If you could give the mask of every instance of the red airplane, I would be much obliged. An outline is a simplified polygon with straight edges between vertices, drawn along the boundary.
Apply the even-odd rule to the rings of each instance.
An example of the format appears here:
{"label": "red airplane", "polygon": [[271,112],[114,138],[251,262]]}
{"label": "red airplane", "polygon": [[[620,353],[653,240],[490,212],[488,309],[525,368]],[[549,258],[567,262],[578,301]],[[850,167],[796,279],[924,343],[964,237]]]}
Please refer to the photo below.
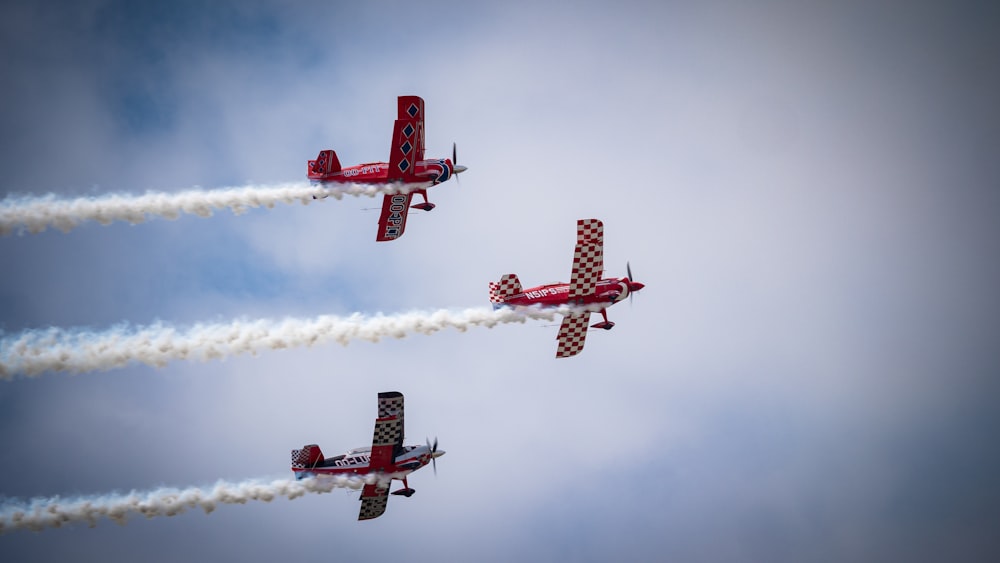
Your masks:
{"label": "red airplane", "polygon": [[[490,299],[495,309],[504,306],[522,306],[539,305],[547,307],[600,304],[613,305],[643,288],[644,284],[634,281],[630,268],[627,264],[627,277],[600,279],[603,269],[603,223],[596,219],[582,219],[577,221],[577,238],[570,284],[556,283],[539,286],[523,290],[516,274],[505,274],[499,281],[489,283]],[[590,316],[590,312],[567,314],[563,319],[558,334],[557,358],[573,356],[581,352],[584,346]],[[607,319],[606,307],[601,307],[602,321],[591,326],[609,331],[615,324]]]}
{"label": "red airplane", "polygon": [[[398,96],[398,116],[395,122],[388,163],[376,162],[343,168],[334,150],[321,150],[316,160],[308,160],[308,178],[314,183],[398,184],[408,192],[384,195],[376,241],[391,241],[403,236],[409,207],[415,207],[429,212],[436,206],[428,201],[426,189],[446,181],[453,175],[463,172],[468,168],[457,164],[457,152],[454,143],[452,159],[425,159],[424,100],[417,96]],[[410,205],[412,194],[419,194],[423,197],[424,203]]]}
{"label": "red airplane", "polygon": [[[391,494],[411,497],[415,490],[408,486],[406,475],[432,462],[436,474],[436,459],[446,453],[437,449],[438,443],[436,438],[432,444],[428,441],[426,445],[403,446],[404,428],[404,396],[398,392],[380,392],[378,396],[378,416],[375,423],[372,447],[350,449],[347,453],[329,458],[324,457],[318,445],[313,444],[291,451],[292,470],[298,479],[318,475],[334,475],[403,474],[402,480],[404,487]],[[376,518],[385,512],[392,478],[387,483],[366,484],[361,493],[362,503],[358,520],[364,520]]]}

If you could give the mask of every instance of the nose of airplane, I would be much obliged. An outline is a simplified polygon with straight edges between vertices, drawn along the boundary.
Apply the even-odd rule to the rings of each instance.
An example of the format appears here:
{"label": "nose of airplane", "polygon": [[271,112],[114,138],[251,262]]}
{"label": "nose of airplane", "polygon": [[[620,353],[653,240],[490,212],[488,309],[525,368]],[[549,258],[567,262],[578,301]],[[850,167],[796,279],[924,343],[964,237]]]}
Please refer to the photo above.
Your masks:
{"label": "nose of airplane", "polygon": [[643,283],[637,282],[631,282],[630,280],[629,285],[629,289],[631,292],[635,292],[640,290],[644,288],[645,287]]}
{"label": "nose of airplane", "polygon": [[433,458],[437,458],[445,454],[446,452],[442,450],[438,450],[433,452],[431,454]]}
{"label": "nose of airplane", "polygon": [[454,165],[453,167],[453,171],[456,175],[457,174],[461,173],[467,170],[467,167],[462,165]]}

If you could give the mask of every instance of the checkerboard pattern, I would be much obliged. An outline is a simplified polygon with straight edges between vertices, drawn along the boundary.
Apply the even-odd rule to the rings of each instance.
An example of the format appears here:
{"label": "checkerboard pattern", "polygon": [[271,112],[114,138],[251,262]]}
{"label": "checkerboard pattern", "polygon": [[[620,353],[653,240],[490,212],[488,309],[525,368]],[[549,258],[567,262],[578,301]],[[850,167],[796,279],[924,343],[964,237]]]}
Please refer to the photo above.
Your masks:
{"label": "checkerboard pattern", "polygon": [[603,240],[604,229],[602,221],[595,219],[581,219],[577,221],[577,244],[592,244],[603,245]]}
{"label": "checkerboard pattern", "polygon": [[497,282],[490,282],[490,299],[492,303],[502,303],[512,296],[522,292],[522,286],[516,274],[506,274]]}
{"label": "checkerboard pattern", "polygon": [[603,271],[603,244],[578,244],[575,249],[573,265],[571,275],[569,293],[570,297],[581,297],[592,295]]}
{"label": "checkerboard pattern", "polygon": [[358,520],[364,520],[376,518],[384,513],[386,509],[389,489],[388,487],[377,487],[374,492],[377,496],[362,497],[362,503],[359,515]]}
{"label": "checkerboard pattern", "polygon": [[589,323],[590,313],[579,313],[565,316],[562,322],[557,336],[558,342],[556,358],[568,357],[576,355],[581,352],[584,346]]}
{"label": "checkerboard pattern", "polygon": [[402,419],[404,407],[404,397],[402,393],[396,392],[382,392],[378,394],[378,413],[377,418],[386,418],[392,416],[397,416]]}
{"label": "checkerboard pattern", "polygon": [[293,468],[307,468],[312,466],[323,457],[320,448],[315,444],[303,446],[303,449],[292,450],[291,455]]}
{"label": "checkerboard pattern", "polygon": [[402,418],[390,418],[388,419],[380,419],[376,421],[372,446],[374,448],[380,446],[391,446],[402,443],[403,435],[403,422]]}

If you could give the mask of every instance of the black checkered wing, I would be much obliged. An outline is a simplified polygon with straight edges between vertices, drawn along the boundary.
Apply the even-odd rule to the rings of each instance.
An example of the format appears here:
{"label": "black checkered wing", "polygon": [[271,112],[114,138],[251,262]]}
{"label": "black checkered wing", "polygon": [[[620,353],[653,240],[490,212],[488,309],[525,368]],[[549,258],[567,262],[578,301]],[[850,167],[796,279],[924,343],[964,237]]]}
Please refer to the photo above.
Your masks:
{"label": "black checkered wing", "polygon": [[373,484],[368,484],[363,488],[361,496],[361,505],[358,520],[366,520],[376,518],[383,514],[386,509],[389,491],[389,487]]}
{"label": "black checkered wing", "polygon": [[373,471],[383,471],[393,464],[396,453],[401,450],[404,437],[404,403],[403,395],[398,392],[384,392],[378,394],[378,417],[375,424],[370,461],[370,466]]}

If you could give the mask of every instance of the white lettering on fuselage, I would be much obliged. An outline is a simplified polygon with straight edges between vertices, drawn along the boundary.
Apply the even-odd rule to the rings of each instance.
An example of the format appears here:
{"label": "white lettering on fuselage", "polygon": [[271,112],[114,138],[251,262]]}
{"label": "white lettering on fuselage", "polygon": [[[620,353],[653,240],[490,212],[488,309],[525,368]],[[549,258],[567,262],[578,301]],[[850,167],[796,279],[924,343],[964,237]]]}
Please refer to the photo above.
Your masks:
{"label": "white lettering on fuselage", "polygon": [[338,460],[334,462],[337,467],[342,467],[356,465],[365,464],[369,463],[370,459],[369,455],[364,455]]}
{"label": "white lettering on fuselage", "polygon": [[347,169],[342,172],[345,177],[352,177],[365,174],[374,173],[380,172],[385,169],[380,165],[367,165],[356,168]]}
{"label": "white lettering on fuselage", "polygon": [[537,299],[549,296],[553,296],[560,293],[564,293],[568,291],[568,286],[564,285],[560,286],[541,288],[537,290],[528,291],[524,293],[525,297],[532,299]]}

